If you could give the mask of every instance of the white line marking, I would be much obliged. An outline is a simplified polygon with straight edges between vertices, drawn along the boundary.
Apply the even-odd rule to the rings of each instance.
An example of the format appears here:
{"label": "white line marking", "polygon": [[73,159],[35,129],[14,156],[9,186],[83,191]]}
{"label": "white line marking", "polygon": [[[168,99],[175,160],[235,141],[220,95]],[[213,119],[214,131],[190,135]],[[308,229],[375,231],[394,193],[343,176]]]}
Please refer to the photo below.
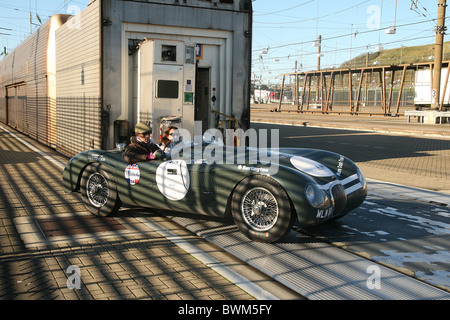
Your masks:
{"label": "white line marking", "polygon": [[259,300],[280,300],[278,298],[241,275],[237,273],[197,247],[189,243],[182,238],[176,235],[156,222],[149,221],[143,218],[137,218],[137,220],[172,242],[180,248],[188,253],[201,262],[206,266],[210,268],[227,279],[232,283],[236,285],[254,297]]}
{"label": "white line marking", "polygon": [[[139,221],[155,231],[173,243],[216,272],[254,297],[259,300],[278,300],[278,298],[260,287],[223,264],[200,249],[190,244],[186,241],[160,225],[158,223],[149,221],[142,218],[138,218]],[[29,148],[63,169],[66,166],[24,140],[9,130],[0,125],[0,128],[22,143]]]}
{"label": "white line marking", "polygon": [[358,175],[356,174],[353,175],[348,177],[342,180],[341,179],[341,184],[344,185],[345,185],[357,179],[358,179]]}
{"label": "white line marking", "polygon": [[6,132],[32,150],[36,152],[40,155],[42,156],[49,161],[53,163],[62,169],[64,169],[65,165],[53,158],[44,152],[35,147],[14,133],[0,125],[0,129],[1,129]]}
{"label": "white line marking", "polygon": [[354,185],[346,189],[345,188],[345,192],[347,195],[353,192],[362,188],[363,188],[362,184],[360,183],[358,183]]}

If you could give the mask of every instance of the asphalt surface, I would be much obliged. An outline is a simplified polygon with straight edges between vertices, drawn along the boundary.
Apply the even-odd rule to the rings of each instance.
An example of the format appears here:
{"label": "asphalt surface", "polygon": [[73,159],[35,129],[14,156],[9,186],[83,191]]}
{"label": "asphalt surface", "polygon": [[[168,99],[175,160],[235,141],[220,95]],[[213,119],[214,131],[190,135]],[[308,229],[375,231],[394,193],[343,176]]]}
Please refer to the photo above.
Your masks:
{"label": "asphalt surface", "polygon": [[[86,212],[78,195],[64,193],[61,186],[61,168],[51,162],[41,153],[31,149],[4,131],[0,130],[0,229],[0,300],[20,299],[47,300],[137,299],[252,300],[253,296],[178,247],[155,230],[142,227],[138,222],[144,215],[138,210],[124,212],[115,217],[116,222],[132,232],[109,230],[108,237],[94,236],[92,231],[89,236],[55,237],[53,242],[30,246],[24,239],[24,234],[33,232],[21,229],[18,224],[45,218],[83,216]],[[349,155],[352,150],[360,150],[355,160],[368,178],[376,179],[448,193],[448,166],[450,162],[450,124],[428,125],[407,122],[405,118],[314,115],[280,112],[258,112],[252,112],[252,121],[255,125],[271,127],[269,123],[286,125],[283,141],[307,147],[342,150],[347,146]],[[245,268],[243,264],[168,221],[156,213],[146,212],[145,217],[164,225],[170,230],[203,247],[205,251],[216,256],[227,265]],[[328,132],[326,137],[319,131],[305,135],[297,132],[293,135],[290,126],[310,127],[319,129],[324,127],[349,130],[345,132]],[[82,267],[82,285],[80,290],[69,289],[67,281],[73,275],[68,268],[73,265]],[[361,141],[356,145],[353,139],[360,136],[369,139],[380,138],[380,151],[375,157]],[[15,133],[38,149],[65,163],[68,159],[19,134]],[[259,275],[253,281],[260,283],[271,281]],[[405,160],[414,161],[415,172],[410,170],[411,163],[405,164]],[[287,292],[282,298],[290,299],[296,296]]]}
{"label": "asphalt surface", "polygon": [[[143,224],[141,220],[145,219],[163,226],[190,244],[200,248],[231,268],[247,268],[244,264],[169,221],[155,212],[123,209],[109,224],[81,218],[93,216],[88,214],[78,194],[68,194],[63,191],[61,180],[62,168],[57,162],[65,164],[68,159],[1,124],[0,134],[0,300],[110,300],[133,299],[166,300],[255,300],[254,295],[236,285],[232,281],[190,254],[156,230]],[[262,283],[273,282],[253,271],[251,280]],[[48,219],[57,225],[48,228]],[[79,222],[74,225],[71,219],[75,218]],[[82,273],[78,275],[75,271],[76,266]],[[45,229],[58,233],[47,234]],[[284,298],[293,298],[289,294]],[[58,160],[52,163],[51,158]],[[3,128],[13,133],[6,132]]]}
{"label": "asphalt surface", "polygon": [[417,117],[412,117],[409,123],[406,116],[398,117],[371,115],[324,114],[320,113],[297,113],[296,109],[291,105],[283,106],[280,112],[270,112],[279,105],[271,104],[263,104],[261,105],[252,105],[251,117],[251,121],[256,122],[266,122],[288,124],[302,126],[308,126],[345,129],[391,134],[395,134],[408,135],[422,137],[427,137],[450,138],[450,123],[436,124],[430,124],[418,123]]}
{"label": "asphalt surface", "polygon": [[[423,124],[414,119],[409,124],[406,117],[365,116],[361,115],[356,116],[327,114],[315,114],[291,112],[286,108],[281,112],[269,112],[274,106],[266,105],[264,112],[258,104],[258,109],[252,113],[252,127],[257,128],[278,128],[280,136],[280,146],[289,147],[295,146],[300,147],[324,149],[339,153],[349,157],[359,166],[366,177],[379,180],[450,194],[450,124]],[[300,130],[306,127],[310,130]],[[279,127],[274,125],[283,125]]]}

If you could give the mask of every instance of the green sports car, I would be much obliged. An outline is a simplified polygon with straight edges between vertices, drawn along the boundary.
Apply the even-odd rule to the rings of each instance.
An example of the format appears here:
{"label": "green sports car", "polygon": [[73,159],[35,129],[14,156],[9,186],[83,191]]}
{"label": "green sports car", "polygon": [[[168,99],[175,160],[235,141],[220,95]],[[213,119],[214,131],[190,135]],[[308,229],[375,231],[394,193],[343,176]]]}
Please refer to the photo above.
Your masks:
{"label": "green sports car", "polygon": [[63,184],[67,192],[80,191],[85,205],[90,212],[99,216],[107,216],[115,213],[122,205],[144,207],[221,217],[232,216],[240,231],[254,241],[271,243],[281,239],[290,231],[297,218],[300,226],[312,226],[321,224],[332,219],[340,218],[363,203],[367,194],[366,182],[359,168],[349,159],[341,155],[323,150],[294,148],[284,149],[258,149],[245,147],[214,146],[202,144],[193,150],[184,148],[169,160],[156,160],[131,164],[124,161],[120,150],[107,151],[97,150],[82,152],[71,159],[66,166],[63,175]]}

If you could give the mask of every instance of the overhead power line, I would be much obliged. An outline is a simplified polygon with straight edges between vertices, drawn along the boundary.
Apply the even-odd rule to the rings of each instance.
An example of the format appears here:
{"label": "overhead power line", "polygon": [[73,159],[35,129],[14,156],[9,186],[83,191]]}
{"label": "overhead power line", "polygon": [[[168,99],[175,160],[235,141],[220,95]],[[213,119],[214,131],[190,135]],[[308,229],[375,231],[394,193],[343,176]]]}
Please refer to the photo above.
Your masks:
{"label": "overhead power line", "polygon": [[[299,42],[285,44],[274,46],[270,46],[271,49],[283,48],[284,47],[294,46],[311,43],[316,39],[311,39],[313,40],[310,40]],[[351,36],[354,33],[348,33],[344,34],[330,37],[322,37],[322,41],[324,41],[342,38]],[[427,20],[416,22],[408,23],[400,25],[397,25],[397,28],[425,23],[427,23],[431,21],[436,21],[436,19],[429,19],[431,20]],[[358,35],[374,32],[378,32],[383,30],[386,28],[379,28],[377,29],[373,29],[365,31],[360,31],[359,30]],[[262,48],[258,49],[254,49],[253,52],[259,52]]]}
{"label": "overhead power line", "polygon": [[258,14],[254,14],[254,16],[262,16],[276,14],[287,11],[289,11],[293,9],[307,4],[313,2],[317,0],[310,0],[298,5],[285,9],[278,11],[266,13]]}

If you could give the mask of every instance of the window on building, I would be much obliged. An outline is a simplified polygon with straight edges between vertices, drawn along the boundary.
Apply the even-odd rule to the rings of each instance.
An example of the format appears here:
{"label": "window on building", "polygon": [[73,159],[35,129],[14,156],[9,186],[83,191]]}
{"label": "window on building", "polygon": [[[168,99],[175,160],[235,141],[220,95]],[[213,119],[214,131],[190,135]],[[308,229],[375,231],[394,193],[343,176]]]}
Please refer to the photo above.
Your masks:
{"label": "window on building", "polygon": [[158,98],[162,98],[177,99],[179,96],[179,83],[178,81],[168,80],[158,80],[157,83],[157,92],[156,97]]}

